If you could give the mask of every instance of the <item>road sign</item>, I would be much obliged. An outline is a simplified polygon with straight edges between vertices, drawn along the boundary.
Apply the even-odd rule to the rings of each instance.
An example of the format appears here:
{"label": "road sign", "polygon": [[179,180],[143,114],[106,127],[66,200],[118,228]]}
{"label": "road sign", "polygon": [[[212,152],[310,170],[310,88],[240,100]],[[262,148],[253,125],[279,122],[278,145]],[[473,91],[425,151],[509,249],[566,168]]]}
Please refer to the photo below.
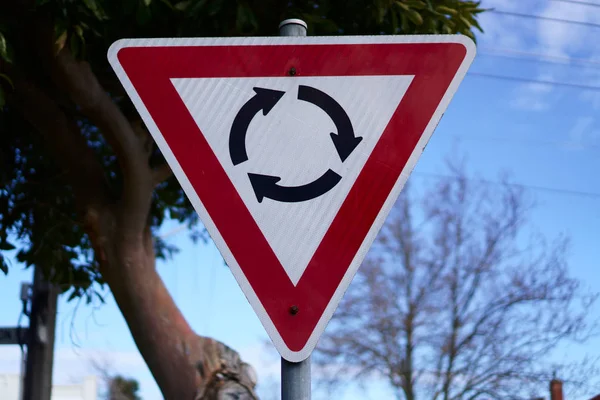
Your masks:
{"label": "road sign", "polygon": [[111,46],[107,57],[159,147],[279,352],[287,360],[297,362],[308,357],[343,295],[474,57],[474,44],[462,35],[438,36],[294,37],[194,39],[122,39]]}

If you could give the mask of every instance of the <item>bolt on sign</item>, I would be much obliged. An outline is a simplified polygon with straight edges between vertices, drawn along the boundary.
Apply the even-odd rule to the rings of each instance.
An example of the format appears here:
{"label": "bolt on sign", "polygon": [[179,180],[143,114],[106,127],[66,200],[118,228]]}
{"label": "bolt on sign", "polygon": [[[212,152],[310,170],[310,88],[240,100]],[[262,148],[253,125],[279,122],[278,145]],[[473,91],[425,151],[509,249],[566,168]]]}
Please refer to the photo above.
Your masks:
{"label": "bolt on sign", "polygon": [[311,353],[464,76],[476,53],[472,40],[460,35],[410,36],[296,37],[165,39],[126,39],[115,42],[108,51],[109,61],[187,195],[282,357],[293,362],[304,361]]}

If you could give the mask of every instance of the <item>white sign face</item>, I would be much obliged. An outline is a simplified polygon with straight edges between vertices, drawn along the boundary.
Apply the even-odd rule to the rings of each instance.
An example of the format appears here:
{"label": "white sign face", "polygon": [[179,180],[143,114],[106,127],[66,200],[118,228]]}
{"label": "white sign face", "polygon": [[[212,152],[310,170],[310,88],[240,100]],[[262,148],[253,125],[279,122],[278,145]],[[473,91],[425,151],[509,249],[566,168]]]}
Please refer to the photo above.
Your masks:
{"label": "white sign face", "polygon": [[474,45],[468,38],[453,36],[392,36],[352,37],[122,40],[115,43],[109,51],[109,60],[210,234],[282,356],[290,361],[301,361],[310,354],[385,219],[474,56]]}
{"label": "white sign face", "polygon": [[[216,79],[212,78],[173,79],[173,84],[258,226],[294,285],[298,282],[365,163],[388,123],[411,81],[413,76],[355,76],[347,77],[249,78]],[[259,203],[248,174],[257,173],[280,177],[279,186],[299,186],[316,180],[328,169],[343,177],[337,185],[322,195],[308,201],[298,202],[278,201],[267,197]],[[299,86],[315,87],[333,97],[347,113],[356,135],[363,138],[355,153],[343,163],[329,134],[336,131],[335,123],[325,111],[309,102],[298,100]],[[240,109],[256,95],[254,87],[285,92],[265,117],[260,111],[247,126],[246,137],[247,162],[235,165],[231,161],[229,147],[230,130]],[[229,97],[226,107],[214,99]]]}

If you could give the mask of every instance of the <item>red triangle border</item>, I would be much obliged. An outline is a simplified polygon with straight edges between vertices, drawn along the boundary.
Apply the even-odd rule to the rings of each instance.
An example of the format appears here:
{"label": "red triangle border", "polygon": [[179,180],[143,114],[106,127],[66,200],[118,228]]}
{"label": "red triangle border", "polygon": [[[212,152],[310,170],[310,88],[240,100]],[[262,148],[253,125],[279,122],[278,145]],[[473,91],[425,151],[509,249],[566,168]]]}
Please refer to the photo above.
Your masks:
{"label": "red triangle border", "polygon": [[[133,42],[117,50],[116,58],[193,188],[268,316],[289,351],[286,358],[294,362],[307,357],[317,340],[309,342],[326,309],[393,189],[399,181],[409,159],[466,58],[469,48],[462,42],[335,44],[212,45],[208,46],[180,45],[137,45]],[[286,77],[293,66],[299,76],[414,75],[412,82],[297,285],[293,285],[170,80],[176,78]],[[300,311],[294,316],[288,311],[293,304]]]}

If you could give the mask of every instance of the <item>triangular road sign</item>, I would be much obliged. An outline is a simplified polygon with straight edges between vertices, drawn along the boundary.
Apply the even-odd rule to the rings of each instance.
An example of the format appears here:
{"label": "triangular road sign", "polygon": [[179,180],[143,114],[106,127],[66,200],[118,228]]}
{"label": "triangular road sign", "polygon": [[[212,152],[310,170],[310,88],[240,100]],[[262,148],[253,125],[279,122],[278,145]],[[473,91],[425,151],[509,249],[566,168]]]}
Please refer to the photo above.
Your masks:
{"label": "triangular road sign", "polygon": [[109,61],[275,345],[284,359],[298,362],[308,357],[316,344],[473,59],[475,52],[474,43],[462,35],[440,36],[292,37],[191,39],[149,39],[121,40],[112,45],[108,54]]}

